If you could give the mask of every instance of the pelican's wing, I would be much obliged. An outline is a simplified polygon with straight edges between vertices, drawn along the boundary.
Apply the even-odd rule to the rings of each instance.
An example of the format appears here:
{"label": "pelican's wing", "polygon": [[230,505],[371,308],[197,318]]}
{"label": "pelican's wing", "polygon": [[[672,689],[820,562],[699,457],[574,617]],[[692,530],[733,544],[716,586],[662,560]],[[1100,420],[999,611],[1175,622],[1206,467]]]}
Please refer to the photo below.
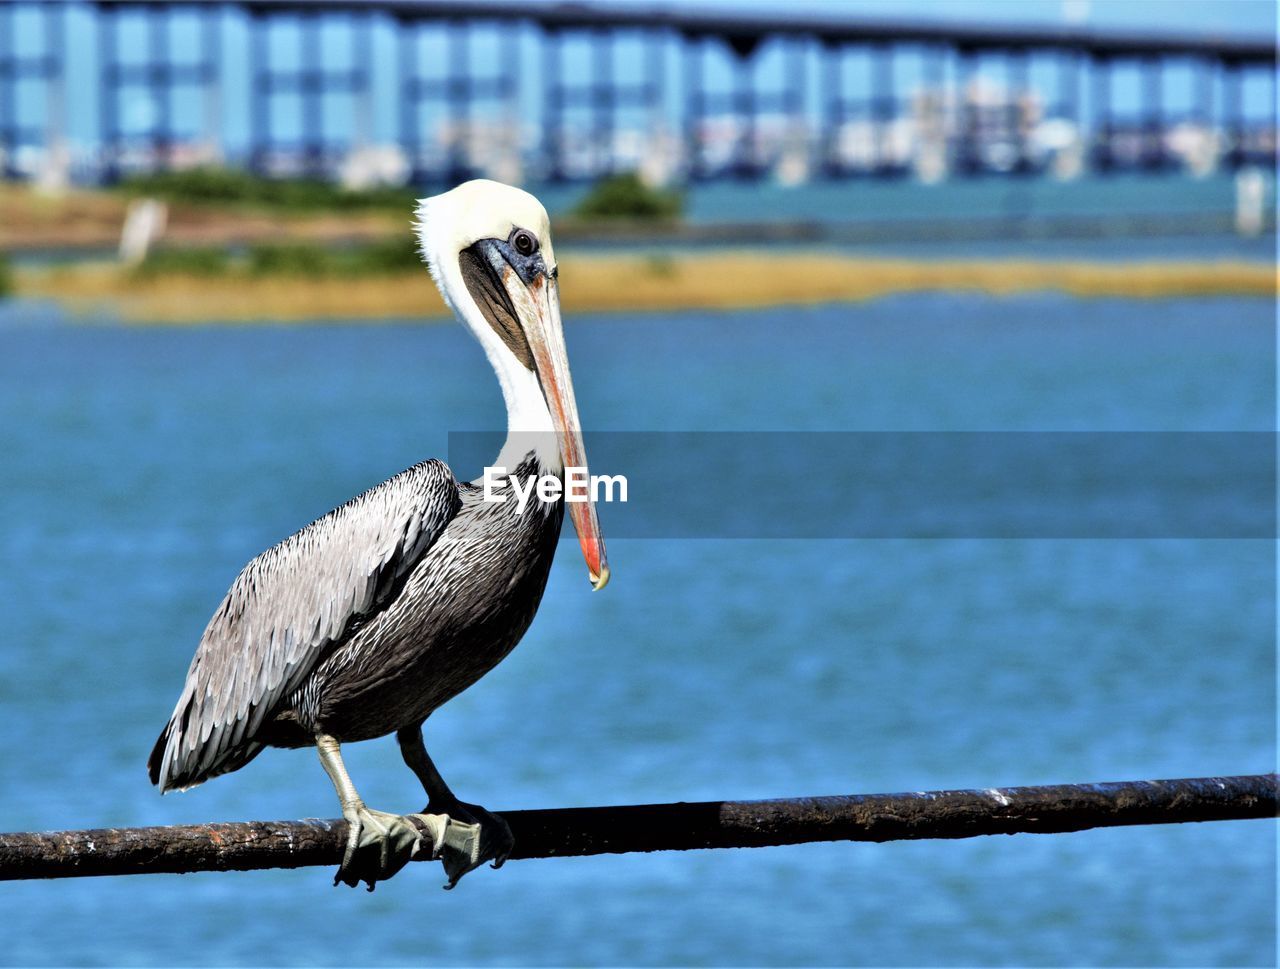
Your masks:
{"label": "pelican's wing", "polygon": [[186,788],[243,765],[262,748],[253,737],[266,718],[300,686],[321,661],[350,635],[353,625],[379,612],[400,591],[403,581],[461,507],[457,481],[444,463],[432,460],[409,469],[346,503],[252,560],[238,576],[202,636],[173,716],[158,740],[148,765],[152,781],[163,790]]}

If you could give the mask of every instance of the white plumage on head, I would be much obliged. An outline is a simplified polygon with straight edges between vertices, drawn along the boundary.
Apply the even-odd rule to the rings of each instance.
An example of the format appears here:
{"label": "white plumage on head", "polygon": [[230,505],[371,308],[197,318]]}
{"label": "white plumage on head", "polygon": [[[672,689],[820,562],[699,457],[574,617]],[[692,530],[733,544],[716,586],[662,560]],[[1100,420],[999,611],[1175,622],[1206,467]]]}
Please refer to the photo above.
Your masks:
{"label": "white plumage on head", "polygon": [[515,227],[527,229],[538,237],[545,261],[549,267],[556,266],[551,244],[549,216],[537,198],[521,189],[491,180],[479,179],[464,183],[447,192],[418,201],[415,226],[420,251],[445,299],[449,300],[441,274],[455,264],[459,253],[481,239],[493,238],[506,240]]}
{"label": "white plumage on head", "polygon": [[546,468],[559,468],[562,464],[546,399],[536,374],[521,364],[485,318],[464,283],[458,255],[481,239],[507,240],[516,227],[535,233],[544,263],[550,270],[556,267],[547,212],[536,197],[518,188],[487,179],[471,180],[441,194],[418,200],[415,227],[420,251],[447,306],[469,329],[483,348],[498,378],[508,415],[508,442],[498,459],[499,466],[511,466],[532,440]]}

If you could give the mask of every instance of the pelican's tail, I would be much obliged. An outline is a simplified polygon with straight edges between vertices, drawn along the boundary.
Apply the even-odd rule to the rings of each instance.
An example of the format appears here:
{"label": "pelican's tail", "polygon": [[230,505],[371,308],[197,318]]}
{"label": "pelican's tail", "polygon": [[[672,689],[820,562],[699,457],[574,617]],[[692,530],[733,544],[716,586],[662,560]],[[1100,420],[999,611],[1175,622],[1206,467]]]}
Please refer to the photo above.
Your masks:
{"label": "pelican's tail", "polygon": [[223,752],[214,763],[202,769],[190,759],[166,758],[166,753],[173,739],[174,722],[170,722],[161,733],[149,756],[147,765],[151,783],[159,787],[162,794],[171,791],[186,791],[216,776],[234,771],[247,764],[259,754],[265,745],[255,742],[249,742]]}

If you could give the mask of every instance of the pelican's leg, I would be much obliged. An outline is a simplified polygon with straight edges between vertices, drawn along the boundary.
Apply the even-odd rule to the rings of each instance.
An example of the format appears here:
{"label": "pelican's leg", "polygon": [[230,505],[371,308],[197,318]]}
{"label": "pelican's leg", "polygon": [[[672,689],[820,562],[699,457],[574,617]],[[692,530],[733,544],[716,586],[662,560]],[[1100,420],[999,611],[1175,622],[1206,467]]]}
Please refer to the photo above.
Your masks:
{"label": "pelican's leg", "polygon": [[[320,759],[334,786],[340,800],[343,815],[349,825],[348,841],[341,866],[335,876],[334,885],[340,881],[354,888],[363,879],[372,892],[377,881],[388,879],[402,868],[422,847],[422,830],[405,817],[369,809],[365,806],[347,772],[341,757],[339,742],[331,736],[322,734],[316,738]],[[444,824],[437,818],[423,817],[426,831],[432,838],[433,857],[439,852],[444,834]]]}
{"label": "pelican's leg", "polygon": [[428,803],[419,817],[447,816],[442,859],[449,881],[447,888],[453,888],[463,876],[490,859],[494,868],[500,868],[509,856],[514,845],[514,839],[505,820],[479,806],[460,801],[452,792],[429,757],[423,739],[421,725],[400,729],[396,735],[405,762],[420,780],[428,796]]}

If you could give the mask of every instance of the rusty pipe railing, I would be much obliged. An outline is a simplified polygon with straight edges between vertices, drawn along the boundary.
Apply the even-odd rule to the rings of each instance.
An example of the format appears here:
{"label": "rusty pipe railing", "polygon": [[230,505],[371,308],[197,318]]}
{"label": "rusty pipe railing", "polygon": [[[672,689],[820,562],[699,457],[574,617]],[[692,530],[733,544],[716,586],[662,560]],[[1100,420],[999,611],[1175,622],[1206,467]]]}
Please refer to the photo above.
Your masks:
{"label": "rusty pipe railing", "polygon": [[[514,811],[502,812],[516,838],[512,860],[619,853],[781,845],[809,842],[949,839],[998,834],[1068,832],[1100,827],[1265,818],[1275,818],[1280,808],[1280,780],[1274,774],[876,795],[829,796],[757,801],[727,801]],[[306,820],[0,834],[0,880],[205,871],[235,871],[339,864],[348,830],[344,820]]]}

